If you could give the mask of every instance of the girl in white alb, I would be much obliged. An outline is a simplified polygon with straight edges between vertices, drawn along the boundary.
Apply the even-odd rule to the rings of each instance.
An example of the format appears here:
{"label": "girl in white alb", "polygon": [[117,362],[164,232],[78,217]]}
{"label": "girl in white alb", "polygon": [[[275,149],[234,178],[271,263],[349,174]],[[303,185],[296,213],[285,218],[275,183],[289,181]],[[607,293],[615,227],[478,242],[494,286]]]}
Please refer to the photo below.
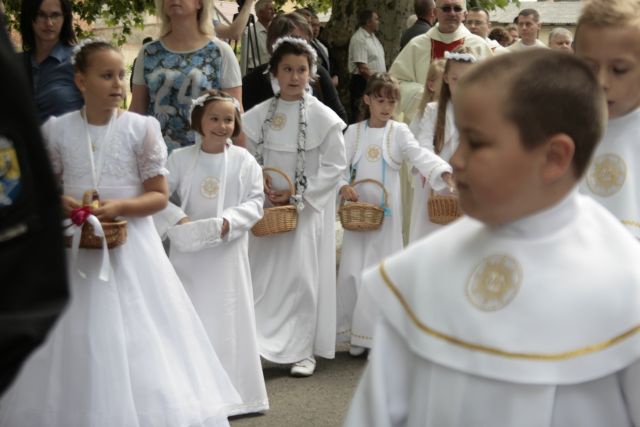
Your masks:
{"label": "girl in white alb", "polygon": [[[451,166],[427,149],[420,147],[406,125],[390,119],[399,99],[399,86],[396,80],[384,72],[370,77],[363,99],[370,117],[365,121],[350,126],[345,133],[346,149],[350,167],[344,174],[340,183],[340,195],[342,199],[374,204],[385,208],[385,216],[380,228],[372,231],[351,231],[345,230],[338,279],[338,339],[352,342],[351,355],[358,355],[371,346],[371,340],[377,310],[369,303],[366,294],[359,291],[362,270],[379,262],[384,258],[402,249],[402,207],[400,193],[400,168],[403,161],[407,161],[423,174],[434,188],[441,190],[448,188],[444,179],[451,180]],[[368,182],[352,187],[352,181],[371,179],[378,181],[387,190],[388,198],[384,201],[384,194],[380,186]]]}
{"label": "girl in white alb", "polygon": [[162,231],[167,228],[171,244],[170,258],[202,321],[222,364],[242,399],[242,403],[231,410],[230,415],[267,411],[269,405],[257,345],[253,295],[248,255],[248,231],[263,215],[264,192],[261,168],[248,151],[230,144],[229,138],[237,136],[241,131],[240,115],[234,98],[223,92],[213,89],[196,99],[191,116],[191,127],[200,135],[195,145],[174,150],[168,160],[170,194],[179,197],[181,207],[171,204],[154,218]]}
{"label": "girl in white alb", "polygon": [[102,41],[89,41],[80,45],[75,56],[76,82],[84,97],[86,108],[50,120],[43,125],[43,133],[48,142],[54,171],[60,176],[64,191],[63,204],[67,212],[80,208],[79,199],[86,190],[97,190],[101,200],[99,207],[93,207],[92,214],[103,222],[122,216],[127,220],[127,240],[123,245],[109,250],[72,248],[69,266],[72,300],[45,343],[27,361],[15,382],[0,404],[0,425],[4,427],[82,427],[95,426],[160,427],[227,426],[228,409],[240,400],[220,363],[194,308],[164,252],[150,215],[164,208],[167,201],[166,148],[156,119],[118,110],[125,93],[124,57],[117,49]]}
{"label": "girl in white alb", "polygon": [[346,164],[342,131],[344,124],[336,114],[304,90],[310,77],[315,75],[316,52],[305,40],[285,37],[275,43],[269,69],[279,81],[280,92],[274,97],[254,107],[242,117],[249,150],[263,166],[279,168],[296,183],[293,194],[284,178],[272,173],[266,183],[267,206],[285,205],[293,202],[298,208],[297,228],[290,232],[268,236],[251,238],[249,252],[254,293],[260,355],[269,360],[283,364],[293,364],[291,375],[306,376],[313,374],[315,367],[315,355],[333,359],[335,351],[335,325],[336,313],[335,286],[326,286],[321,270],[335,271],[335,265],[324,249],[336,250],[325,242],[335,240],[334,228],[327,226],[326,215],[335,216],[335,188]]}
{"label": "girl in white alb", "polygon": [[[421,117],[416,116],[410,128],[417,130],[415,135],[421,146],[425,147],[439,155],[444,160],[449,161],[459,144],[459,136],[454,120],[451,98],[455,91],[457,80],[478,60],[467,47],[458,47],[452,52],[445,52],[446,62],[439,100],[427,104]],[[414,178],[414,185],[409,242],[412,243],[443,226],[429,221],[427,209],[427,204],[432,188],[421,175],[416,174]]]}

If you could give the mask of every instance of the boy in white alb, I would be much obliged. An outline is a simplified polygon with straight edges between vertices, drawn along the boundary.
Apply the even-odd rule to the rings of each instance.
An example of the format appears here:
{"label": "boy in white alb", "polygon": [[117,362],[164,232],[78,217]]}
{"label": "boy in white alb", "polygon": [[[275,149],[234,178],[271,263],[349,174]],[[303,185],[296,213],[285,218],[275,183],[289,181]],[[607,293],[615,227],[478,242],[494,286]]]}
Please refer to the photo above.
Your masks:
{"label": "boy in white alb", "polygon": [[[382,313],[370,359],[347,416],[346,426],[576,426],[627,426],[640,424],[640,263],[640,246],[604,208],[574,190],[604,127],[604,96],[588,66],[573,56],[544,49],[499,56],[478,65],[460,80],[454,100],[455,120],[460,132],[460,146],[451,160],[460,193],[461,206],[468,216],[438,231],[364,274],[363,285],[378,302]],[[556,79],[548,79],[545,74],[550,68],[557,72]]]}
{"label": "boy in white alb", "polygon": [[638,169],[640,162],[640,151],[637,146],[640,141],[640,47],[637,42],[640,38],[640,0],[598,0],[587,3],[582,12],[576,32],[576,54],[584,60],[596,70],[600,83],[606,90],[609,114],[608,126],[602,142],[595,152],[593,160],[580,187],[581,192],[592,197],[604,206],[620,220],[636,238],[640,238],[640,177]]}

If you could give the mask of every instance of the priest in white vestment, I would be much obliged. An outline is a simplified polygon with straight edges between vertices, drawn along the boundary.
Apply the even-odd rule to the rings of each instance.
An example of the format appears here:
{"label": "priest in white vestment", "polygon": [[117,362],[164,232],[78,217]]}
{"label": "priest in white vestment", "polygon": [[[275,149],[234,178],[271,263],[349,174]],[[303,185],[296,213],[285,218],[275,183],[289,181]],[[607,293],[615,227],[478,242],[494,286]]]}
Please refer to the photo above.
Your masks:
{"label": "priest in white vestment", "polygon": [[444,58],[444,52],[453,50],[460,45],[469,47],[477,58],[483,58],[492,56],[491,47],[484,39],[471,33],[462,23],[466,16],[466,6],[464,0],[436,0],[436,15],[438,19],[438,24],[427,32],[412,39],[397,56],[389,71],[395,77],[399,80],[401,91],[401,100],[398,111],[403,113],[405,122],[410,123],[418,108],[421,100],[429,67],[432,60]]}

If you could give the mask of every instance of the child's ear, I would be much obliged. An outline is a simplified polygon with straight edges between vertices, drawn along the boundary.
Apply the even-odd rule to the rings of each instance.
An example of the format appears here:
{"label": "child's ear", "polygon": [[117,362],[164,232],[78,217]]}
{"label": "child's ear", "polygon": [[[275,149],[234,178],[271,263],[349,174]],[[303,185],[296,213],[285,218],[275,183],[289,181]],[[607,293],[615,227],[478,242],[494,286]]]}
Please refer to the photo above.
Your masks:
{"label": "child's ear", "polygon": [[550,136],[545,144],[545,161],[542,176],[543,181],[548,184],[554,183],[566,176],[567,174],[572,173],[574,153],[575,153],[575,144],[572,138],[565,134],[557,134]]}
{"label": "child's ear", "polygon": [[371,104],[370,96],[368,95],[364,95],[363,98],[363,102],[368,106],[372,105]]}
{"label": "child's ear", "polygon": [[74,81],[80,92],[84,92],[85,88],[85,81],[83,73],[79,73],[78,72],[74,74]]}
{"label": "child's ear", "polygon": [[434,92],[435,92],[435,81],[433,80],[427,80],[427,87],[429,91]]}

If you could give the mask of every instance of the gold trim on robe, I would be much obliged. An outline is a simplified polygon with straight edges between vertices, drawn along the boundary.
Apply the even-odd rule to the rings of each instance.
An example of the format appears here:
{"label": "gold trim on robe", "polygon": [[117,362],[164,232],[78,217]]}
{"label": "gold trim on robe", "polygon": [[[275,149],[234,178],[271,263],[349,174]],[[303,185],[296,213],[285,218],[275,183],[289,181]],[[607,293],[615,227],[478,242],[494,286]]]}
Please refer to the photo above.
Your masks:
{"label": "gold trim on robe", "polygon": [[453,345],[465,348],[472,351],[480,352],[502,357],[514,359],[525,359],[543,361],[554,361],[571,359],[604,350],[640,332],[640,325],[635,326],[611,339],[576,349],[557,353],[533,353],[513,352],[466,341],[446,334],[438,331],[422,323],[400,291],[393,283],[386,272],[383,262],[379,264],[379,273],[386,285],[396,297],[413,323],[422,331],[431,336],[445,341]]}

